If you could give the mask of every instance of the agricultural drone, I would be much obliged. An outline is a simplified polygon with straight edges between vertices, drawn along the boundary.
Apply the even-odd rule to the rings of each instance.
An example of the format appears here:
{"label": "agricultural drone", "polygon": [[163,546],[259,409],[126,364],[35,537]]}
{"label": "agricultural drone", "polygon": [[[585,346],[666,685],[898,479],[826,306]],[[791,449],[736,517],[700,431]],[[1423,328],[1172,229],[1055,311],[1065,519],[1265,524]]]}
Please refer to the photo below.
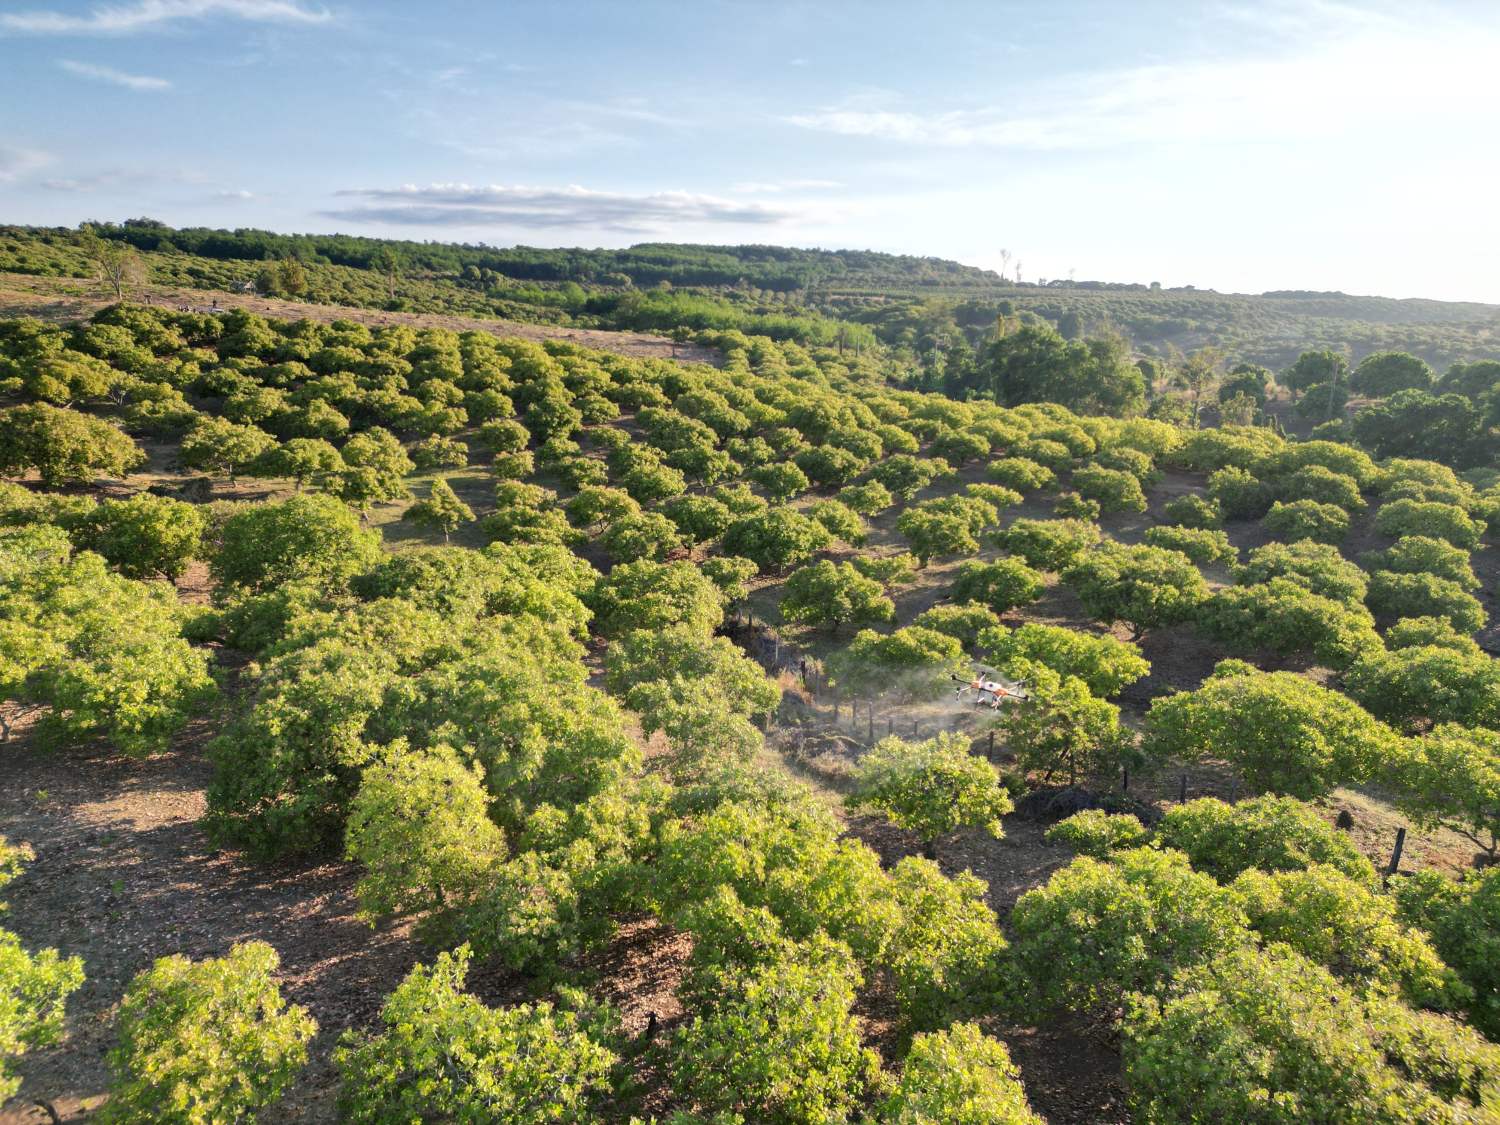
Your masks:
{"label": "agricultural drone", "polygon": [[951,678],[960,685],[955,692],[959,697],[972,692],[976,706],[987,706],[997,711],[1005,700],[1025,701],[1030,699],[1027,683],[1023,681],[1013,681],[999,678],[998,674],[977,669],[974,680],[966,682],[955,675]]}

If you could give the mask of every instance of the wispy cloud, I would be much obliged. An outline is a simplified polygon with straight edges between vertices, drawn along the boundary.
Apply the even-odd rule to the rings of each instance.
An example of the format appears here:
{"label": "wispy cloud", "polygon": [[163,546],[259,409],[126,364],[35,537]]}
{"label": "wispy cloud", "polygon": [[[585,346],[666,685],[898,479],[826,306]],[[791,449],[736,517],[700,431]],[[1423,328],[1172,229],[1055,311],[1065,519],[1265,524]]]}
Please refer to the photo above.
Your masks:
{"label": "wispy cloud", "polygon": [[64,59],[57,64],[63,69],[73,74],[90,79],[104,82],[136,91],[158,92],[170,89],[172,85],[171,81],[161,78],[127,73],[111,67]]}
{"label": "wispy cloud", "polygon": [[36,149],[7,145],[0,142],[0,183],[14,182],[52,163],[54,159],[52,154]]}
{"label": "wispy cloud", "polygon": [[732,190],[740,194],[776,194],[800,191],[820,191],[836,189],[844,186],[840,181],[817,179],[795,179],[775,182],[760,182],[754,181],[732,184]]}
{"label": "wispy cloud", "polygon": [[1086,150],[1152,143],[1281,141],[1343,134],[1352,129],[1380,129],[1456,113],[1494,118],[1500,111],[1500,91],[1489,78],[1500,42],[1500,21],[1447,19],[1399,20],[1391,13],[1322,2],[1255,9],[1223,8],[1220,16],[1239,25],[1254,21],[1258,44],[1241,54],[1062,77],[1006,105],[953,108],[910,107],[893,98],[859,97],[783,120],[819,132],[899,143],[962,148],[982,147],[1035,150]]}
{"label": "wispy cloud", "polygon": [[396,189],[348,189],[335,194],[362,201],[351,206],[322,213],[337,220],[416,226],[478,227],[491,226],[544,229],[583,228],[621,232],[640,232],[678,224],[773,224],[794,217],[792,210],[679,191],[644,194],[628,194],[591,190],[577,185],[560,188],[493,185],[437,184],[426,186],[407,185]]}
{"label": "wispy cloud", "polygon": [[302,24],[322,23],[332,18],[326,8],[307,6],[299,0],[135,0],[129,3],[95,5],[82,15],[51,9],[44,9],[0,14],[0,29],[37,34],[128,34],[171,23],[220,16],[255,22]]}

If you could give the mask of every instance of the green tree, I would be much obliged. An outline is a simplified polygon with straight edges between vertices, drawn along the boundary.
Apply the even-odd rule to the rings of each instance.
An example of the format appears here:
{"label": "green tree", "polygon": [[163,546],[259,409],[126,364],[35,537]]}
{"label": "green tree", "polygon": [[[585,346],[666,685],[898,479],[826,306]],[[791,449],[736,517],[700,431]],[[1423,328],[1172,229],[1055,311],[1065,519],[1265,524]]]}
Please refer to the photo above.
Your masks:
{"label": "green tree", "polygon": [[1406,389],[1425,390],[1431,388],[1435,375],[1426,362],[1412,355],[1400,352],[1379,352],[1367,355],[1354,370],[1350,379],[1351,386],[1357,393],[1374,398],[1385,398]]}
{"label": "green tree", "polygon": [[210,559],[210,569],[221,599],[232,590],[259,593],[296,581],[312,580],[334,588],[380,560],[380,535],[362,528],[346,507],[328,497],[311,495],[248,507],[229,516],[220,529],[219,546]]}
{"label": "green tree", "polygon": [[1089,615],[1102,622],[1122,621],[1128,624],[1136,638],[1147,630],[1186,621],[1210,595],[1206,583],[1195,565],[1182,553],[1149,546],[1131,546],[1109,543],[1079,558],[1062,575],[1063,581],[1075,590]]}
{"label": "green tree", "polygon": [[1335,545],[1343,540],[1349,531],[1350,521],[1348,513],[1338,506],[1306,499],[1287,502],[1275,501],[1263,520],[1263,526],[1270,535],[1287,542],[1306,540]]}
{"label": "green tree", "polygon": [[1029,698],[1007,711],[1002,723],[1007,742],[1023,771],[1040,771],[1047,780],[1057,771],[1065,771],[1072,785],[1100,773],[1114,771],[1131,756],[1131,741],[1119,723],[1119,710],[1114,705],[1093,696],[1082,679],[1061,676],[1046,666],[1013,661],[1006,669],[1026,680]]}
{"label": "green tree", "polygon": [[907,626],[884,636],[868,629],[859,632],[845,649],[830,658],[829,667],[833,677],[843,690],[859,695],[870,696],[891,690],[904,699],[933,698],[949,685],[951,678],[966,669],[961,643],[954,637],[919,626]]}
{"label": "green tree", "polygon": [[108,421],[45,403],[32,403],[0,409],[0,475],[13,476],[35,469],[46,487],[92,483],[98,475],[122,477],[145,461],[145,455],[129,437]]}
{"label": "green tree", "polygon": [[1199,689],[1156,698],[1147,716],[1144,748],[1158,760],[1196,761],[1209,757],[1225,760],[1254,788],[1306,799],[1322,796],[1335,787],[1374,777],[1381,762],[1398,749],[1399,737],[1353,701],[1294,673],[1229,670],[1210,677]]}
{"label": "green tree", "polygon": [[1111,814],[1099,809],[1091,809],[1077,813],[1058,822],[1047,829],[1045,839],[1048,844],[1059,844],[1071,848],[1075,853],[1106,861],[1112,853],[1143,845],[1151,835],[1133,814]]}
{"label": "green tree", "polygon": [[1165,987],[1174,971],[1253,944],[1246,918],[1233,892],[1191,868],[1182,853],[1140,848],[1115,853],[1108,863],[1084,855],[1056,873],[1044,885],[1024,893],[1015,905],[1010,922],[1013,956],[1045,1006],[1108,1011],[1119,1006],[1131,992],[1156,993]]}
{"label": "green tree", "polygon": [[998,840],[1003,834],[1001,818],[1014,808],[993,764],[969,752],[967,737],[946,731],[925,742],[911,743],[892,736],[880,741],[860,762],[852,800],[852,807],[877,810],[899,827],[916,832],[930,858],[937,839],[964,827],[979,827]]}
{"label": "green tree", "polygon": [[[14,1060],[33,1049],[49,1046],[63,1038],[66,998],[84,982],[83,962],[80,957],[62,958],[55,949],[43,949],[33,954],[26,951],[15,934],[0,927],[0,1102],[7,1101],[19,1091],[22,1079],[13,1072]],[[13,880],[34,854],[27,845],[12,845],[0,836],[0,888]],[[0,903],[0,914],[6,908]]]}
{"label": "green tree", "polygon": [[587,600],[595,612],[597,629],[602,636],[617,637],[636,629],[661,629],[683,624],[702,634],[711,633],[723,619],[723,601],[715,584],[695,566],[685,561],[663,564],[646,559],[614,567]]}
{"label": "green tree", "polygon": [[1062,572],[1102,541],[1102,533],[1093,522],[1076,519],[1055,519],[1049,520],[1017,519],[1006,529],[994,535],[995,542],[1004,549],[1022,557],[1031,566],[1040,570]]}
{"label": "green tree", "polygon": [[411,495],[405,479],[415,467],[398,440],[389,432],[377,426],[352,436],[340,451],[345,467],[334,480],[331,490],[362,513],[367,512],[371,503],[403,498]]}
{"label": "green tree", "polygon": [[814,552],[828,545],[831,537],[825,528],[814,520],[787,507],[772,507],[761,513],[741,518],[727,528],[721,539],[721,547],[726,553],[750,559],[762,569],[779,571],[810,558]]}
{"label": "green tree", "polygon": [[816,626],[825,625],[834,633],[842,624],[861,624],[892,620],[895,612],[894,603],[884,595],[881,584],[863,576],[847,562],[839,564],[824,560],[793,572],[784,584],[780,610],[783,620]]}
{"label": "green tree", "polygon": [[1139,647],[1109,635],[1094,635],[1063,627],[1028,622],[1013,631],[1002,627],[987,629],[978,638],[979,647],[999,666],[1006,669],[1020,666],[1020,662],[1036,663],[1051,669],[1064,679],[1075,677],[1083,681],[1091,693],[1101,698],[1112,696],[1149,673],[1150,665],[1141,655]]}
{"label": "green tree", "polygon": [[1492,866],[1482,872],[1472,872],[1456,882],[1431,869],[1391,879],[1391,890],[1403,919],[1429,933],[1443,961],[1454,969],[1472,991],[1468,1014],[1475,1026],[1492,1039],[1500,1035],[1500,866]]}
{"label": "green tree", "polygon": [[1020,1075],[1003,1043],[984,1034],[975,1023],[956,1023],[944,1031],[916,1035],[905,1058],[901,1076],[892,1094],[879,1105],[876,1120],[887,1125],[928,1125],[941,1121],[950,1125],[1042,1125],[1044,1119],[1030,1109]]}
{"label": "green tree", "polygon": [[365,871],[356,888],[362,914],[372,921],[388,915],[450,910],[471,897],[507,852],[503,836],[487,815],[489,799],[479,767],[464,763],[453,749],[440,745],[428,750],[412,750],[400,739],[364,770],[358,792],[351,804],[345,839],[346,858],[359,862]]}
{"label": "green tree", "polygon": [[606,1014],[561,1010],[548,1003],[493,1009],[463,990],[471,950],[465,944],[452,953],[440,953],[431,968],[417,965],[387,998],[380,1014],[385,1029],[378,1033],[346,1032],[333,1058],[343,1080],[338,1104],[341,1119],[371,1125],[419,1120],[502,1121],[533,1125],[550,1122],[582,1123],[597,1120],[598,1103],[610,1090],[610,1069],[619,1059],[609,1042],[613,1037]]}
{"label": "green tree", "polygon": [[140,493],[123,500],[106,499],[73,528],[73,539],[78,546],[101,554],[125,576],[133,578],[160,576],[174,581],[181,577],[189,562],[199,555],[207,522],[199,507],[177,500]]}
{"label": "green tree", "polygon": [[860,1045],[857,1020],[850,1011],[862,978],[845,948],[825,941],[788,946],[767,965],[746,969],[725,965],[704,988],[716,999],[705,1014],[694,1016],[674,1037],[671,1065],[674,1087],[685,1099],[710,1113],[731,1112],[776,1125],[844,1120],[855,1111],[879,1071],[876,1054]]}
{"label": "green tree", "polygon": [[896,529],[906,540],[920,567],[925,568],[933,557],[976,553],[980,546],[973,533],[969,524],[963,517],[945,512],[910,509],[898,516]]}
{"label": "green tree", "polygon": [[1304,869],[1312,865],[1328,865],[1365,886],[1374,886],[1375,872],[1369,860],[1313,806],[1293,798],[1265,795],[1230,804],[1213,797],[1196,799],[1170,808],[1155,831],[1158,844],[1185,852],[1193,867],[1227,883],[1251,868],[1271,873]]}
{"label": "green tree", "polygon": [[1492,860],[1500,853],[1500,734],[1487,730],[1470,729],[1447,722],[1408,743],[1405,752],[1394,757],[1388,768],[1398,807],[1424,829],[1443,827],[1467,837]]}
{"label": "green tree", "polygon": [[295,481],[300,493],[307,484],[324,480],[345,467],[337,449],[329,442],[321,438],[296,437],[266,450],[245,470],[261,477],[285,477]]}
{"label": "green tree", "polygon": [[119,1042],[107,1058],[114,1078],[101,1119],[113,1122],[153,1121],[204,1124],[248,1119],[278,1101],[307,1060],[307,1044],[318,1027],[302,1006],[285,1004],[274,975],[280,961],[274,949],[262,941],[236,944],[227,956],[194,962],[178,954],[161,958],[132,981],[119,1008]]}
{"label": "green tree", "polygon": [[451,533],[464,523],[473,520],[474,514],[471,508],[459,499],[446,479],[437,478],[431,486],[428,498],[411,506],[405,515],[408,519],[442,531],[445,544],[449,541]]}
{"label": "green tree", "polygon": [[276,444],[274,437],[254,426],[235,423],[224,418],[204,416],[199,418],[183,437],[178,452],[178,459],[184,467],[228,475],[232,484],[240,473],[247,472],[255,461],[268,453]]}

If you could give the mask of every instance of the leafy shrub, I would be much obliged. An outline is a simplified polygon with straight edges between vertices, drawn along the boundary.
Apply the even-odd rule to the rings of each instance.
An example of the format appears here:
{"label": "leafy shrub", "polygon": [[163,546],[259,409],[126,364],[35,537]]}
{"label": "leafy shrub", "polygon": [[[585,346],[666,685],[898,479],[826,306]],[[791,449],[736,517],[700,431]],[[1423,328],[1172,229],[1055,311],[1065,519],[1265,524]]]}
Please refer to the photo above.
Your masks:
{"label": "leafy shrub", "polygon": [[1473,571],[1468,551],[1453,545],[1442,539],[1425,536],[1404,536],[1386,550],[1366,553],[1362,558],[1368,569],[1410,574],[1427,574],[1457,583],[1468,591],[1479,588],[1479,582]]}
{"label": "leafy shrub", "polygon": [[1301,870],[1313,865],[1328,865],[1363,885],[1374,885],[1375,873],[1372,864],[1313,807],[1293,798],[1268,795],[1245,800],[1232,805],[1215,798],[1199,798],[1170,808],[1156,829],[1158,844],[1185,852],[1193,866],[1227,883],[1249,869],[1273,872]]}
{"label": "leafy shrub", "polygon": [[810,505],[806,513],[823,526],[833,538],[855,546],[864,545],[868,531],[867,526],[859,514],[838,500],[821,500]]}
{"label": "leafy shrub", "polygon": [[159,959],[129,984],[118,1016],[119,1042],[107,1057],[114,1080],[101,1118],[108,1121],[207,1122],[249,1118],[278,1100],[307,1060],[306,1046],[318,1026],[301,1006],[285,1004],[273,975],[280,960],[270,945],[257,941],[235,945],[226,957],[194,962],[177,954]]}
{"label": "leafy shrub", "polygon": [[784,583],[780,611],[784,620],[813,625],[826,625],[833,631],[843,624],[888,621],[894,617],[895,607],[889,598],[885,597],[880,583],[862,575],[847,562],[838,564],[824,560],[793,572]]}
{"label": "leafy shrub", "polygon": [[1493,1039],[1500,1034],[1500,865],[1484,871],[1471,873],[1456,883],[1431,869],[1391,880],[1391,890],[1403,919],[1427,932],[1444,962],[1453,968],[1472,991],[1468,1014],[1476,1027]]}
{"label": "leafy shrub", "polygon": [[1051,826],[1045,833],[1047,843],[1065,845],[1079,854],[1106,860],[1111,853],[1139,846],[1146,842],[1150,834],[1137,817],[1127,814],[1112,814],[1096,808],[1077,813]]}
{"label": "leafy shrub", "polygon": [[1141,657],[1139,647],[1109,635],[1093,635],[1064,627],[1027,623],[1012,631],[1001,626],[985,630],[978,639],[979,645],[998,666],[1007,669],[1019,667],[1022,662],[1034,662],[1050,668],[1064,678],[1076,677],[1084,682],[1091,693],[1102,698],[1110,697],[1150,672],[1150,664]]}
{"label": "leafy shrub", "polygon": [[1123,511],[1144,512],[1148,506],[1139,479],[1125,470],[1104,468],[1098,465],[1086,465],[1076,470],[1072,475],[1072,483],[1080,494],[1099,503],[1103,512],[1119,512]]}
{"label": "leafy shrub", "polygon": [[860,762],[851,805],[856,808],[878,810],[898,826],[915,832],[929,848],[935,840],[962,827],[979,827],[997,839],[1003,837],[1001,818],[1013,809],[1008,792],[1000,785],[998,771],[991,763],[970,753],[967,737],[946,731],[924,742],[910,743],[895,737],[883,738]]}
{"label": "leafy shrub", "polygon": [[684,544],[675,524],[666,516],[656,512],[645,512],[639,514],[622,516],[607,526],[599,538],[600,545],[618,562],[626,563],[646,559],[660,561]]}
{"label": "leafy shrub", "polygon": [[334,588],[381,559],[380,535],[362,528],[353,513],[341,503],[325,496],[295,496],[283,501],[261,504],[238,511],[225,520],[219,534],[219,544],[210,561],[210,570],[222,597],[230,588],[258,592],[299,580],[314,579]]}
{"label": "leafy shrub", "polygon": [[1331,504],[1350,512],[1360,511],[1366,506],[1357,480],[1351,476],[1335,472],[1321,465],[1307,465],[1276,481],[1276,487],[1281,499],[1289,501],[1312,500],[1324,504]]}
{"label": "leafy shrub", "polygon": [[1031,566],[1040,570],[1057,572],[1066,569],[1087,551],[1101,542],[1102,534],[1097,526],[1090,522],[1068,519],[1045,520],[1017,519],[1008,527],[994,536],[996,543],[1004,549],[1023,558]]}
{"label": "leafy shrub", "polygon": [[1269,534],[1288,542],[1307,540],[1329,544],[1338,544],[1347,535],[1350,523],[1347,511],[1335,505],[1319,503],[1313,500],[1298,500],[1290,502],[1276,501],[1261,522]]}
{"label": "leafy shrub", "polygon": [[1051,469],[1035,461],[1020,457],[1007,457],[993,461],[986,466],[985,473],[989,479],[1010,488],[1024,492],[1048,487],[1057,479]]}
{"label": "leafy shrub", "polygon": [[1187,528],[1214,529],[1221,527],[1223,522],[1223,514],[1217,501],[1213,499],[1207,499],[1197,494],[1187,494],[1177,497],[1167,503],[1163,510],[1164,518],[1172,524]]}
{"label": "leafy shrub", "polygon": [[688,562],[661,563],[641,560],[614,567],[588,600],[596,615],[596,626],[601,635],[613,638],[636,629],[661,629],[682,623],[702,633],[711,633],[723,619],[723,604],[717,586]]}
{"label": "leafy shrub", "polygon": [[1342,668],[1381,645],[1371,615],[1361,607],[1318,596],[1291,579],[1278,577],[1261,584],[1224,588],[1205,602],[1199,619],[1202,630],[1236,650],[1247,651],[1262,649],[1281,654],[1310,651],[1319,661],[1333,668]]}
{"label": "leafy shrub", "polygon": [[1420,536],[1444,540],[1461,549],[1472,550],[1478,546],[1486,530],[1485,525],[1469,516],[1463,509],[1455,505],[1406,499],[1398,499],[1382,505],[1375,517],[1375,529],[1382,534],[1393,537]]}
{"label": "leafy shrub", "polygon": [[418,964],[387,998],[380,1014],[386,1028],[378,1033],[346,1032],[333,1058],[343,1078],[338,1107],[342,1120],[379,1123],[437,1118],[456,1121],[490,1120],[523,1123],[594,1121],[599,1099],[610,1091],[610,1072],[618,1057],[608,1044],[610,1032],[607,1015],[559,1010],[546,1003],[495,1010],[463,990],[470,953],[467,945],[451,953],[441,953],[430,968]]}
{"label": "leafy shrub", "polygon": [[1167,525],[1160,525],[1147,529],[1144,536],[1145,543],[1152,546],[1180,552],[1199,565],[1227,564],[1238,561],[1238,550],[1230,542],[1225,532],[1217,529],[1179,527]]}
{"label": "leafy shrub", "polygon": [[925,567],[933,557],[977,553],[980,545],[970,524],[963,516],[941,511],[909,509],[898,517],[896,529],[907,541],[920,566]]}
{"label": "leafy shrub", "polygon": [[862,630],[845,649],[830,658],[829,665],[835,681],[847,691],[867,697],[889,690],[906,699],[932,698],[946,688],[952,677],[965,670],[962,645],[957,639],[927,628],[908,626],[883,636],[871,630]]}
{"label": "leafy shrub", "polygon": [[1361,605],[1367,593],[1367,577],[1358,566],[1346,560],[1335,546],[1304,540],[1292,544],[1272,543],[1252,550],[1246,563],[1235,569],[1236,581],[1242,585],[1264,584],[1278,578],[1288,579],[1306,588],[1313,594],[1349,605]]}
{"label": "leafy shrub", "polygon": [[1490,730],[1469,729],[1453,724],[1442,724],[1407,744],[1405,753],[1392,759],[1388,773],[1397,805],[1421,827],[1445,827],[1472,840],[1492,861],[1500,852],[1500,766],[1500,735]]}
{"label": "leafy shrub", "polygon": [[1231,885],[1255,930],[1268,942],[1282,943],[1325,968],[1361,993],[1400,995],[1413,1007],[1447,1007],[1458,983],[1424,936],[1397,921],[1395,902],[1328,866],[1315,865],[1302,869],[1270,873],[1252,869],[1242,873]]}
{"label": "leafy shrub", "polygon": [[973,648],[981,632],[994,628],[1001,627],[998,616],[988,607],[976,602],[968,602],[961,604],[935,605],[913,619],[913,625],[934,630],[956,638],[968,649]]}
{"label": "leafy shrub", "polygon": [[189,562],[200,553],[206,521],[199,507],[177,500],[141,493],[124,500],[106,499],[85,516],[71,524],[72,539],[79,547],[99,553],[128,578],[144,578],[158,575],[174,581],[181,577]]}
{"label": "leafy shrub", "polygon": [[831,539],[827,530],[818,522],[789,508],[773,507],[762,513],[742,518],[730,525],[721,538],[721,546],[725,552],[750,559],[763,570],[781,570],[810,558],[813,553],[828,545]]}
{"label": "leafy shrub", "polygon": [[1482,604],[1458,583],[1428,574],[1413,574],[1379,571],[1370,578],[1367,602],[1374,613],[1384,619],[1420,617],[1436,617],[1448,620],[1459,633],[1472,634],[1484,627],[1486,618]]}
{"label": "leafy shrub", "polygon": [[1274,500],[1273,490],[1244,467],[1228,466],[1211,473],[1207,482],[1210,497],[1227,519],[1254,519],[1264,516]]}
{"label": "leafy shrub", "polygon": [[959,1125],[1042,1125],[1043,1119],[1031,1110],[1019,1074],[1004,1044],[983,1034],[975,1023],[956,1023],[944,1031],[916,1035],[906,1056],[899,1083],[879,1108],[876,1120],[889,1125],[927,1125],[938,1121]]}
{"label": "leafy shrub", "polygon": [[[1394,1122],[1467,1117],[1465,1092],[1476,1094],[1493,1080],[1494,1052],[1456,1025],[1385,1004],[1371,1010],[1325,970],[1281,945],[1264,950],[1237,949],[1178,973],[1165,997],[1134,1000],[1124,1024],[1124,1068],[1134,1107],[1144,1119],[1161,1122],[1226,1121],[1267,1123],[1294,1120]],[[1455,1083],[1447,1067],[1431,1065],[1444,1055],[1475,1060]],[[1441,1073],[1432,1087],[1420,1081],[1430,1069]]]}
{"label": "leafy shrub", "polygon": [[1179,552],[1151,546],[1132,546],[1110,543],[1080,557],[1062,575],[1063,582],[1075,590],[1089,615],[1102,622],[1123,621],[1129,624],[1137,635],[1151,628],[1178,623],[1189,618],[1208,596],[1208,589],[1200,572],[1190,559]]}
{"label": "leafy shrub", "polygon": [[960,566],[949,594],[955,602],[976,602],[996,613],[1002,613],[1036,600],[1042,592],[1044,585],[1042,576],[1017,559],[1003,558],[991,563],[968,561]]}
{"label": "leafy shrub", "polygon": [[1481,652],[1464,653],[1449,647],[1419,646],[1390,651],[1378,649],[1367,652],[1344,674],[1343,687],[1354,699],[1383,721],[1412,728],[1430,723],[1452,722],[1469,726],[1500,727],[1500,663]]}
{"label": "leafy shrub", "polygon": [[1252,938],[1235,895],[1206,875],[1193,871],[1182,853],[1141,848],[1115,853],[1108,863],[1084,855],[1054,874],[1045,885],[1026,892],[1017,902],[1011,917],[1012,950],[1017,964],[1025,971],[1043,1004],[1076,1010],[1113,1009],[1132,992],[1154,993],[1164,988],[1174,971],[1250,945]]}
{"label": "leafy shrub", "polygon": [[1293,673],[1237,672],[1210,677],[1197,691],[1180,692],[1154,700],[1147,717],[1145,747],[1157,759],[1201,760],[1206,757],[1226,760],[1254,788],[1307,799],[1323,795],[1335,787],[1375,776],[1381,763],[1396,750],[1399,737],[1352,700]]}
{"label": "leafy shrub", "polygon": [[1077,492],[1068,491],[1060,494],[1053,508],[1054,515],[1061,519],[1074,519],[1090,522],[1098,521],[1102,510],[1099,500],[1087,499]]}
{"label": "leafy shrub", "polygon": [[706,1111],[746,1114],[758,1121],[781,1123],[843,1120],[853,1113],[878,1073],[878,1057],[860,1045],[857,1020],[850,1012],[861,977],[846,949],[822,940],[805,945],[788,945],[768,964],[747,969],[724,965],[703,988],[714,997],[709,1010],[683,1026],[674,1037],[671,1065],[674,1087],[682,1097]]}
{"label": "leafy shrub", "polygon": [[859,484],[846,485],[838,494],[838,499],[858,514],[865,516],[872,516],[892,505],[894,499],[890,491],[877,480],[869,480]]}

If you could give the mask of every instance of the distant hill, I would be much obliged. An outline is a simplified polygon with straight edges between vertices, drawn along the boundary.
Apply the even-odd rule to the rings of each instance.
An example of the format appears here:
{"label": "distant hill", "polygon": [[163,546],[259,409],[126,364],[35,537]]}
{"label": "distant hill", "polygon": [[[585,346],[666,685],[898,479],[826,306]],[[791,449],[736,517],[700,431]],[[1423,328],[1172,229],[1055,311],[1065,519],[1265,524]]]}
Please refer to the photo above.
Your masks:
{"label": "distant hill", "polygon": [[[616,250],[419,242],[336,235],[289,235],[257,230],[175,229],[147,218],[93,226],[100,235],[137,246],[156,281],[206,288],[258,285],[276,295],[275,263],[295,258],[301,264],[300,289],[278,293],[320,303],[506,318],[541,323],[662,331],[675,327],[731,329],[812,343],[886,344],[919,351],[927,341],[961,334],[978,347],[999,315],[1028,311],[1087,335],[1115,328],[1145,353],[1217,344],[1232,358],[1282,369],[1307,348],[1347,348],[1354,360],[1380,349],[1409,351],[1441,369],[1454,362],[1500,355],[1500,305],[1286,290],[1253,295],[1139,284],[1061,281],[1021,284],[951,260],[865,251],[654,242]],[[86,277],[90,268],[74,230],[0,226],[0,271]]]}

